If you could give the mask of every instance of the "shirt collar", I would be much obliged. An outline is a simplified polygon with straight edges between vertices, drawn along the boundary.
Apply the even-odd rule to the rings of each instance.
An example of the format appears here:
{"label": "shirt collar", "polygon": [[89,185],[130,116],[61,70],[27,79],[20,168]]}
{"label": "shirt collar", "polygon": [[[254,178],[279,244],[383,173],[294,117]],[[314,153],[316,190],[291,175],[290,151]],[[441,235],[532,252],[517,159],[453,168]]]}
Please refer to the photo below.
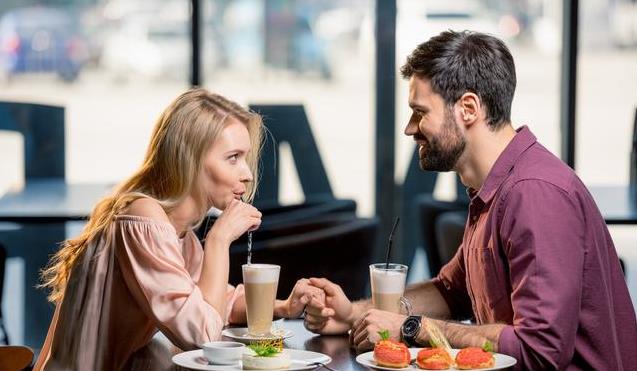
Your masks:
{"label": "shirt collar", "polygon": [[484,183],[478,192],[472,189],[468,189],[468,193],[472,201],[479,199],[483,204],[487,204],[493,197],[512,169],[522,153],[538,140],[527,126],[523,126],[518,129],[516,134],[497,159],[486,178]]}

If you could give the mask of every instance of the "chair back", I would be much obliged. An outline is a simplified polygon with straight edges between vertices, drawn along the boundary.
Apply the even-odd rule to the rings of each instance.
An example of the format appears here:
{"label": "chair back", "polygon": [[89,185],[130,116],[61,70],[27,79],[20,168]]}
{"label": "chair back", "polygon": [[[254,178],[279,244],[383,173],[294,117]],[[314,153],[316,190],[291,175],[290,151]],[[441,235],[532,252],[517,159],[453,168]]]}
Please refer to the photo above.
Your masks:
{"label": "chair back", "polygon": [[26,180],[37,178],[65,178],[65,111],[63,107],[26,103],[8,102],[0,102],[0,130],[16,131],[24,135],[24,154],[25,176]]}
{"label": "chair back", "polygon": [[[369,296],[366,291],[369,278],[368,267],[371,261],[378,223],[377,219],[342,218],[331,222],[324,220],[302,223],[279,229],[271,239],[253,241],[252,262],[257,263],[277,264],[281,266],[277,297],[282,299],[287,298],[298,279],[313,277],[324,277],[340,285],[347,296],[351,299],[357,299]],[[243,281],[241,266],[247,261],[247,243],[232,246],[230,261],[230,282],[237,285]]]}
{"label": "chair back", "polygon": [[461,211],[450,211],[442,213],[436,220],[435,232],[437,243],[438,253],[440,260],[441,267],[448,263],[455,255],[462,242],[467,218],[467,213],[466,209]]}
{"label": "chair back", "polygon": [[289,144],[295,166],[301,186],[306,199],[317,197],[334,198],[331,186],[317,145],[303,105],[250,105],[250,108],[263,116],[269,134],[265,139],[261,155],[260,172],[260,180],[255,200],[278,201],[280,174],[279,162],[280,144],[285,143]]}
{"label": "chair back", "polygon": [[436,222],[440,215],[447,212],[454,211],[460,211],[466,214],[468,210],[468,202],[463,200],[453,201],[444,201],[436,200],[431,194],[426,194],[418,197],[416,201],[417,206],[420,231],[423,241],[424,250],[427,258],[430,275],[434,277],[438,274],[444,263],[441,257],[440,251],[436,234]]}
{"label": "chair back", "polygon": [[4,322],[4,318],[2,310],[4,281],[5,275],[5,268],[6,264],[7,252],[4,246],[0,242],[0,330],[1,334],[0,340],[0,344],[9,345],[9,339]]}
{"label": "chair back", "polygon": [[[344,199],[329,199],[331,200],[309,201],[300,204],[288,205],[262,204],[262,206],[257,203],[254,204],[262,212],[262,223],[258,231],[253,233],[254,237],[261,236],[270,229],[276,229],[280,227],[284,227],[304,222],[309,222],[327,215],[349,213],[351,218],[355,216],[357,206],[355,201]],[[204,239],[208,231],[214,224],[217,218],[211,215],[210,220],[205,220],[196,232],[200,240]],[[243,235],[237,242],[247,241],[247,235]]]}
{"label": "chair back", "polygon": [[33,351],[29,348],[24,346],[0,346],[0,370],[5,371],[21,371],[30,367],[33,361],[34,355]]}
{"label": "chair back", "polygon": [[630,159],[629,168],[629,183],[631,200],[635,205],[637,202],[637,107],[635,111],[633,129],[632,142]]}

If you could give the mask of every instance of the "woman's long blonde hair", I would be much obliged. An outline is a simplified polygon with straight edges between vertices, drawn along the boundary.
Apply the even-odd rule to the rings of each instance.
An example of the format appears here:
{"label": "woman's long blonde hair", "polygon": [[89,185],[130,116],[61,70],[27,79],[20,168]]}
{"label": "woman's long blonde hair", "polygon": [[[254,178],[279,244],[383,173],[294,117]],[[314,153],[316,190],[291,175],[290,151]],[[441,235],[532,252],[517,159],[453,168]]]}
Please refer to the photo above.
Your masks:
{"label": "woman's long blonde hair", "polygon": [[252,149],[246,156],[255,180],[249,184],[246,194],[248,201],[254,197],[258,175],[258,158],[262,143],[262,121],[260,116],[221,96],[200,88],[190,90],[177,97],[161,114],[155,126],[143,164],[131,177],[126,180],[110,195],[101,200],[94,208],[86,225],[78,237],[64,241],[61,248],[52,258],[48,265],[42,272],[42,286],[51,290],[49,300],[57,303],[62,297],[71,271],[89,243],[102,236],[108,237],[107,233],[115,217],[132,202],[141,197],[149,197],[157,200],[167,213],[188,195],[192,195],[200,206],[200,224],[207,211],[207,203],[200,179],[202,172],[204,157],[223,129],[229,116],[246,125],[250,136]]}

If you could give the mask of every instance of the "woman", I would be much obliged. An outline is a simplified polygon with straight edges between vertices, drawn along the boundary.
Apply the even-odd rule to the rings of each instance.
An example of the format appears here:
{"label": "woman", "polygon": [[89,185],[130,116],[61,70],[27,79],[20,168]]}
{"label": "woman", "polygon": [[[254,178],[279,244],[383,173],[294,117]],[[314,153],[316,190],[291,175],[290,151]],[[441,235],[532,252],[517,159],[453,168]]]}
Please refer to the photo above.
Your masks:
{"label": "woman", "polygon": [[[132,354],[147,345],[159,328],[180,349],[191,349],[219,337],[225,323],[245,323],[245,302],[241,285],[236,288],[228,285],[229,245],[245,232],[259,228],[262,213],[243,200],[251,200],[256,188],[256,171],[262,135],[261,117],[224,98],[203,89],[194,89],[184,93],[167,107],[156,124],[143,165],[112,194],[97,204],[84,230],[77,238],[66,241],[43,273],[44,286],[51,289],[50,300],[56,304],[56,311],[35,369],[118,370],[128,368]],[[295,288],[289,299],[275,303],[275,316],[297,317],[310,297]],[[203,249],[193,231],[212,206],[224,211],[206,236]]]}

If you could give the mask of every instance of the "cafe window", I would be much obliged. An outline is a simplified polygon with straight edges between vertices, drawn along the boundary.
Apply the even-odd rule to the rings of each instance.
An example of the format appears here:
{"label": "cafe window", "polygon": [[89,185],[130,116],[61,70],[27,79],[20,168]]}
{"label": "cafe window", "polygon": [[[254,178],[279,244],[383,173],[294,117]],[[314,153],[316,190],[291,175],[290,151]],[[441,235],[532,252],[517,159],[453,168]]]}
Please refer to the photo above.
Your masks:
{"label": "cafe window", "polygon": [[[107,2],[85,1],[3,1],[0,5],[0,101],[39,103],[65,107],[66,143],[66,179],[71,182],[118,182],[128,175],[141,163],[152,128],[161,110],[177,95],[188,87],[190,48],[190,3],[186,0],[138,2],[116,0]],[[22,174],[11,169],[0,172],[0,193],[12,185],[23,181]],[[1,145],[0,156],[13,166],[16,158],[14,147]],[[0,141],[4,141],[8,133],[0,132]]]}

